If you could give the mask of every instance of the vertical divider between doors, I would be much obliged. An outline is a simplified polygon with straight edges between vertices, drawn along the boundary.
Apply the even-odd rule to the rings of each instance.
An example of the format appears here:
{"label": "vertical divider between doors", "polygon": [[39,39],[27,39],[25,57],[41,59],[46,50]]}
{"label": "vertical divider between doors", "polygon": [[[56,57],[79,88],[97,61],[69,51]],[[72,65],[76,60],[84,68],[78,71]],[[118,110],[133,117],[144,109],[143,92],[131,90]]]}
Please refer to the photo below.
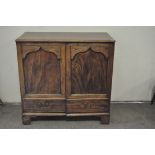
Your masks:
{"label": "vertical divider between doors", "polygon": [[66,51],[65,50],[66,54],[66,116],[67,114],[67,100],[70,95],[71,85],[71,80],[70,82],[71,78],[70,75],[71,77],[71,72],[70,74],[71,70],[71,67],[70,69],[71,65],[70,63],[71,61],[70,57],[71,53],[70,54],[71,50],[70,48],[71,48],[70,44],[66,44],[66,49],[65,47]]}
{"label": "vertical divider between doors", "polygon": [[67,43],[65,43],[65,116],[67,112]]}

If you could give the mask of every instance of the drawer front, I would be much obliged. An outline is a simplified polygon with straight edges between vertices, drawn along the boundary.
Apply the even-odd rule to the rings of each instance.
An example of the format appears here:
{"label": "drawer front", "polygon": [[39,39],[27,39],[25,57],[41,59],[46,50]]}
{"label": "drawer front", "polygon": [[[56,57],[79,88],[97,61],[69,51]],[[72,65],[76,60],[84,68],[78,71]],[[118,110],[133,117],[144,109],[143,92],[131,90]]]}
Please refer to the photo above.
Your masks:
{"label": "drawer front", "polygon": [[41,100],[43,101],[24,101],[23,104],[23,111],[26,112],[46,112],[44,113],[49,112],[65,112],[65,101],[63,100],[43,100],[45,101]]}
{"label": "drawer front", "polygon": [[91,113],[95,112],[93,113],[102,112],[109,112],[109,102],[104,100],[85,100],[87,101],[81,100],[68,100],[67,103],[67,113]]}

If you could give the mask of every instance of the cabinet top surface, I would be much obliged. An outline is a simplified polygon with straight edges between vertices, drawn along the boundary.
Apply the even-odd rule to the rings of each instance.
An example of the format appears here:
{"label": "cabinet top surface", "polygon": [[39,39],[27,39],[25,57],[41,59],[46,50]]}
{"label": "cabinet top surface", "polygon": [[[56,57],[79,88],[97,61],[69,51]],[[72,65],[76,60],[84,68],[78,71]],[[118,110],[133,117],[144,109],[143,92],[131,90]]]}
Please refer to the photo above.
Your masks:
{"label": "cabinet top surface", "polygon": [[108,33],[104,32],[26,32],[18,38],[17,37],[16,42],[115,42],[115,41]]}

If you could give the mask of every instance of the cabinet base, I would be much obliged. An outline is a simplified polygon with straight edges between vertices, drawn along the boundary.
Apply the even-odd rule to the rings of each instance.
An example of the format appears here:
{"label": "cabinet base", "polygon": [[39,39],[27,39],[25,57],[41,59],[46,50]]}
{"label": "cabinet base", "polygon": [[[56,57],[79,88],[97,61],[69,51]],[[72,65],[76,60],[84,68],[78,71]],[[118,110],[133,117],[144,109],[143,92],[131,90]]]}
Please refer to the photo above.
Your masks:
{"label": "cabinet base", "polygon": [[110,115],[103,115],[105,116],[101,116],[101,122],[100,120],[101,124],[109,124],[110,120]]}
{"label": "cabinet base", "polygon": [[23,124],[26,125],[30,125],[31,123],[31,116],[26,116],[25,114],[22,118]]}
{"label": "cabinet base", "polygon": [[152,105],[155,101],[155,92],[154,95],[151,101],[151,103]]}
{"label": "cabinet base", "polygon": [[22,119],[24,125],[29,125],[31,124],[31,120],[33,117],[42,116],[64,116],[68,117],[83,116],[99,116],[100,118],[101,125],[102,124],[109,124],[110,120],[110,116],[109,113],[79,113],[75,114],[77,113],[72,114],[60,113],[24,113]]}

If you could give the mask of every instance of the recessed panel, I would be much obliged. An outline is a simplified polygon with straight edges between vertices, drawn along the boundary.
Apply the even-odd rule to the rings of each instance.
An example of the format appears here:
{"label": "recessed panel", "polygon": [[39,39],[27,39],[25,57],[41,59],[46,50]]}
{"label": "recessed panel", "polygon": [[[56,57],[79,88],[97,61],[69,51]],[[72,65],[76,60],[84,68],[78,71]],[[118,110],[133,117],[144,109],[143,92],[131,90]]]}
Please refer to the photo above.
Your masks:
{"label": "recessed panel", "polygon": [[28,53],[25,57],[23,63],[24,69],[25,85],[25,89],[26,93],[33,94],[60,94],[61,92],[61,79],[60,64],[60,60],[58,59],[56,54],[51,52],[45,51],[43,49],[39,49],[38,51]]}
{"label": "recessed panel", "polygon": [[93,50],[89,48],[87,51],[78,53],[74,55],[73,59],[71,61],[71,94],[102,94],[106,93],[107,89],[107,65],[108,63],[106,58],[103,53],[93,51]]}

